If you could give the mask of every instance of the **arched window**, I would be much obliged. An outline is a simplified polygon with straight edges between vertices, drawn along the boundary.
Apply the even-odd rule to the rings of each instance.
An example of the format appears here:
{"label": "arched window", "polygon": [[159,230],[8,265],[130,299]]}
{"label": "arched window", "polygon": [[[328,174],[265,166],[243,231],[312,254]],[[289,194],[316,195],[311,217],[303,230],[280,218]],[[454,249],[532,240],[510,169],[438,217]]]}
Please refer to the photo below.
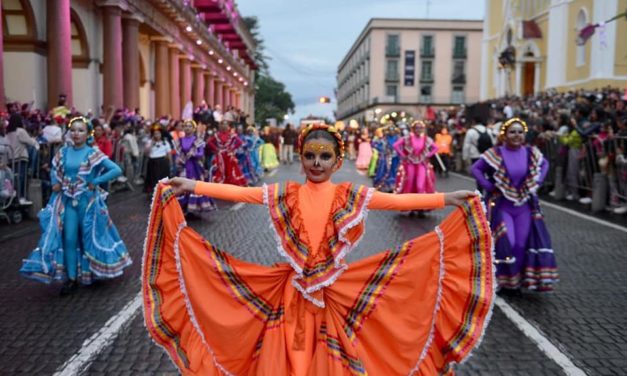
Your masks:
{"label": "arched window", "polygon": [[[577,45],[576,56],[576,65],[577,67],[585,65],[586,61],[586,53],[585,44],[581,45]],[[578,34],[588,23],[588,19],[587,14],[584,8],[579,10],[577,17],[577,27],[576,29]]]}
{"label": "arched window", "polygon": [[3,27],[3,31],[4,46],[7,51],[32,51],[39,47],[43,47],[43,44],[37,42],[37,33],[36,24],[32,8],[29,0],[1,0],[2,7]]}
{"label": "arched window", "polygon": [[72,57],[72,66],[78,68],[87,68],[90,62],[89,47],[85,30],[78,14],[72,9],[70,10],[71,26],[71,35]]}

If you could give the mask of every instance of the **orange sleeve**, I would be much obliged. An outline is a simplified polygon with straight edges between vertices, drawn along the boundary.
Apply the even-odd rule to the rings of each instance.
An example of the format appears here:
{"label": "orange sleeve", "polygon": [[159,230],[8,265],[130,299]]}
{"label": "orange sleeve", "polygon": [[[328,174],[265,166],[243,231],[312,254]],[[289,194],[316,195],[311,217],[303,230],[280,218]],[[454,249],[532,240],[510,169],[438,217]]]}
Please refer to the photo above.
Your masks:
{"label": "orange sleeve", "polygon": [[375,191],[368,205],[368,209],[379,210],[410,210],[433,209],[445,207],[444,197],[444,193],[424,194],[392,194]]}
{"label": "orange sleeve", "polygon": [[263,204],[263,187],[244,187],[228,184],[211,183],[198,181],[195,186],[194,193],[198,195],[201,195],[227,201],[239,202],[255,204]]}

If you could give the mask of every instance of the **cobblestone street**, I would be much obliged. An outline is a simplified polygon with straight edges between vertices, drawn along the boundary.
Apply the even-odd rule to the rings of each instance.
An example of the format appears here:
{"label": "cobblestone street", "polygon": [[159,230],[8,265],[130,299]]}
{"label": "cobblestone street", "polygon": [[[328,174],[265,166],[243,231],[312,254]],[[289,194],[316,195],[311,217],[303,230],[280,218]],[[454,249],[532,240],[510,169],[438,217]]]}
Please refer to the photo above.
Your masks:
{"label": "cobblestone street", "polygon": [[[624,375],[627,370],[627,276],[625,272],[627,233],[550,207],[544,209],[558,259],[560,281],[555,292],[548,295],[526,294],[522,297],[503,300],[573,362],[575,367],[590,375]],[[96,333],[138,294],[142,251],[149,208],[148,198],[139,193],[119,193],[111,200],[110,212],[135,261],[132,267],[119,279],[80,289],[78,293],[69,297],[59,297],[57,285],[47,286],[23,279],[17,273],[22,260],[37,243],[39,231],[25,232],[0,243],[5,260],[0,267],[0,293],[2,297],[0,328],[0,374],[52,374],[63,369],[69,360],[85,346],[84,342]],[[563,375],[569,371],[551,352],[544,351],[507,316],[501,308],[496,307],[482,344],[469,361],[456,367],[458,375]],[[189,222],[195,229],[219,248],[228,250],[243,260],[266,264],[281,261],[275,250],[274,242],[263,206],[219,204],[221,210]],[[100,347],[101,351],[79,370],[85,375],[165,375],[178,373],[165,353],[151,342],[144,327],[140,309],[135,309],[118,334]],[[393,212],[370,212],[365,238],[357,251],[351,254],[349,261],[370,255],[433,229],[451,210],[447,209],[428,214],[426,218],[406,217]],[[475,184],[460,175],[438,180],[438,190],[471,189]],[[282,166],[276,174],[265,178],[265,183],[289,179],[302,180],[298,165]],[[355,172],[353,163],[349,163],[333,178],[336,182],[347,180],[368,185],[370,180]]]}

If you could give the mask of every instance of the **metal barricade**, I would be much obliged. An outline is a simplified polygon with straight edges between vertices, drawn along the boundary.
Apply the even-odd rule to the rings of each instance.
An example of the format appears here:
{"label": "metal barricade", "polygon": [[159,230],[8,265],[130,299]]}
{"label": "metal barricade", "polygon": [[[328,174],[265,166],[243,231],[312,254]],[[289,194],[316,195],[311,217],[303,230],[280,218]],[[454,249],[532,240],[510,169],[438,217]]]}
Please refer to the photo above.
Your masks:
{"label": "metal barricade", "polygon": [[[17,200],[17,192],[15,188],[17,183],[16,175],[14,174],[15,168],[12,158],[13,154],[13,150],[9,144],[0,144],[0,218],[6,219],[8,223],[17,222],[21,221],[21,218],[17,218],[18,220],[14,221],[14,215],[12,210],[10,209],[13,204],[14,200]],[[8,179],[7,183],[4,179]]]}

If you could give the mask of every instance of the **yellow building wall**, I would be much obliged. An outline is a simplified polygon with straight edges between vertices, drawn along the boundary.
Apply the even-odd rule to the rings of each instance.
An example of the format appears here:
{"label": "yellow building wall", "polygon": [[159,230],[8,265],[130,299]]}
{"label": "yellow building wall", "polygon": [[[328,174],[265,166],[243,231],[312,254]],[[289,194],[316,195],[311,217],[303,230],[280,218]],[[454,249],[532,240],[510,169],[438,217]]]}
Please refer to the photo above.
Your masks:
{"label": "yellow building wall", "polygon": [[[622,18],[613,22],[616,22],[615,59],[614,76],[627,76],[627,19]],[[617,14],[627,10],[627,0],[618,0],[618,5]]]}
{"label": "yellow building wall", "polygon": [[546,87],[547,71],[547,61],[548,35],[549,25],[548,18],[548,14],[546,13],[536,20],[536,24],[537,23],[542,33],[543,38],[539,39],[533,39],[540,51],[540,56],[543,60],[540,67],[540,90]]}
{"label": "yellow building wall", "polygon": [[490,0],[486,16],[489,17],[489,35],[493,35],[502,31],[501,28],[503,24],[503,12],[504,2],[501,0]]}
{"label": "yellow building wall", "polygon": [[488,55],[486,61],[481,62],[484,64],[488,64],[487,75],[489,77],[482,77],[482,80],[487,80],[487,97],[491,98],[496,97],[496,83],[494,77],[495,76],[494,71],[498,69],[494,60],[494,52],[498,50],[502,37],[504,20],[503,13],[504,2],[501,0],[489,0],[487,6],[486,13],[486,17],[488,17],[488,25],[487,30],[484,30],[484,38],[491,38],[488,44]]}
{"label": "yellow building wall", "polygon": [[568,35],[566,43],[567,53],[566,82],[587,79],[590,75],[590,62],[591,58],[590,54],[591,48],[591,44],[589,40],[585,46],[585,64],[577,68],[576,60],[577,48],[576,41],[578,32],[577,27],[577,17],[580,9],[585,8],[588,16],[588,23],[591,23],[594,17],[593,14],[593,0],[574,0],[569,7],[568,25],[566,25],[568,31]]}

